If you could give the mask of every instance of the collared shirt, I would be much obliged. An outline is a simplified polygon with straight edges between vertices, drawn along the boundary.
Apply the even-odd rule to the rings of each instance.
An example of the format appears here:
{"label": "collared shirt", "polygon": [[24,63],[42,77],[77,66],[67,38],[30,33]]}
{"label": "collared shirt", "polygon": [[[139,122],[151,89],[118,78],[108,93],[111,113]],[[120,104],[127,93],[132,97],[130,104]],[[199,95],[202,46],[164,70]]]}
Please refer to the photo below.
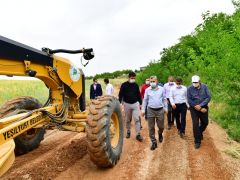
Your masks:
{"label": "collared shirt", "polygon": [[175,82],[174,83],[173,81],[171,85],[168,81],[168,83],[165,83],[163,87],[164,87],[164,94],[166,98],[169,98],[170,89],[176,85]]}
{"label": "collared shirt", "polygon": [[148,84],[143,84],[141,88],[140,94],[141,92],[141,98],[144,99],[145,90],[151,85]]}
{"label": "collared shirt", "polygon": [[179,104],[186,103],[187,107],[188,106],[187,99],[187,88],[184,86],[183,85],[179,86],[175,85],[177,86],[172,87],[170,91],[169,98],[170,101],[172,105],[175,104]]}
{"label": "collared shirt", "polygon": [[164,91],[163,87],[158,86],[156,89],[153,89],[150,87],[147,88],[144,95],[142,112],[145,112],[146,107],[157,108],[161,108],[162,106],[165,110],[167,106],[166,103],[166,99],[164,95]]}
{"label": "collared shirt", "polygon": [[199,89],[194,87],[195,86],[192,86],[188,87],[187,92],[187,96],[189,105],[193,107],[197,105],[200,105],[202,107],[207,106],[211,99],[211,95],[208,89],[207,85],[206,85],[202,83],[201,84]]}
{"label": "collared shirt", "polygon": [[113,95],[114,89],[112,85],[113,84],[108,83],[106,86],[106,95]]}

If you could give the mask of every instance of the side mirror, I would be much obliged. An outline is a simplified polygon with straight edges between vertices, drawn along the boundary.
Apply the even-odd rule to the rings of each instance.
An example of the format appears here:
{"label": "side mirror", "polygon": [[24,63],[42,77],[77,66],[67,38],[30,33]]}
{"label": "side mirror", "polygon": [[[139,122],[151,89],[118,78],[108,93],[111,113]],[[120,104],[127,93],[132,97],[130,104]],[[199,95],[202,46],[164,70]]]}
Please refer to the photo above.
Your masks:
{"label": "side mirror", "polygon": [[84,52],[83,54],[83,58],[86,60],[92,60],[90,59],[94,58],[94,52],[92,51],[90,52]]}

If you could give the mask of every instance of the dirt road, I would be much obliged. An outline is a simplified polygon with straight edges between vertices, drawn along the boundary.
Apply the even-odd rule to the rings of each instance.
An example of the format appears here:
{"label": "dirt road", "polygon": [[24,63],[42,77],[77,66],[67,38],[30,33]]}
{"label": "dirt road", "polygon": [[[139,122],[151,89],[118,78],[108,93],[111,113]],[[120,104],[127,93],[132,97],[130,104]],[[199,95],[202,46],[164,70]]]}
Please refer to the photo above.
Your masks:
{"label": "dirt road", "polygon": [[204,135],[204,139],[200,150],[194,150],[193,143],[191,120],[189,114],[187,117],[187,124],[186,137],[182,140],[178,135],[175,127],[170,130],[165,130],[164,135],[164,140],[162,144],[158,144],[158,148],[154,151],[149,151],[150,144],[146,122],[143,119],[143,128],[142,132],[144,140],[141,144],[135,140],[134,130],[130,139],[124,139],[124,146],[122,155],[118,164],[113,169],[98,169],[90,160],[86,150],[86,138],[84,133],[79,134],[70,132],[48,131],[43,142],[39,148],[25,155],[17,157],[14,165],[2,179],[50,179],[65,180],[69,179],[73,180],[84,179],[110,180],[115,179],[150,179],[195,179],[240,179],[240,160],[227,155],[224,151],[239,144],[229,140],[225,132],[214,123],[210,123],[207,130]]}

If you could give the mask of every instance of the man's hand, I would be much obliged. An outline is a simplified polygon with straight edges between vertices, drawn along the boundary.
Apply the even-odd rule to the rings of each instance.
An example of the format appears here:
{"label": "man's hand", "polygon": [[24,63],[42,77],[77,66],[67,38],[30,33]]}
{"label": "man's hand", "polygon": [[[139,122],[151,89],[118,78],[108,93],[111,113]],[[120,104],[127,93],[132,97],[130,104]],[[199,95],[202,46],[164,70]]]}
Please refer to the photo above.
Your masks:
{"label": "man's hand", "polygon": [[172,104],[172,108],[175,110],[176,109],[176,105],[174,104]]}
{"label": "man's hand", "polygon": [[201,109],[201,106],[200,105],[197,105],[193,107],[198,111],[202,110]]}
{"label": "man's hand", "polygon": [[206,108],[202,108],[200,111],[203,113],[206,113],[207,111],[207,109]]}
{"label": "man's hand", "polygon": [[167,105],[169,103],[167,99],[164,100]]}
{"label": "man's hand", "polygon": [[146,116],[145,115],[145,113],[143,112],[141,112],[142,117]]}
{"label": "man's hand", "polygon": [[164,112],[167,113],[168,113],[168,109],[166,108],[164,108]]}

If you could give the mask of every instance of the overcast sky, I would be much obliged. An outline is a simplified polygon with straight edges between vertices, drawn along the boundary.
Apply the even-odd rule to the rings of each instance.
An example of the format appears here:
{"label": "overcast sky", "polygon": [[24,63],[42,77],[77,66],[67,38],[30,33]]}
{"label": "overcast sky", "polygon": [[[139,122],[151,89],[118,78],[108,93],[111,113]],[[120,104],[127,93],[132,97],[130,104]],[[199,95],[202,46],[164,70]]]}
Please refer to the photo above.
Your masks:
{"label": "overcast sky", "polygon": [[[230,0],[103,0],[20,0],[2,0],[0,14],[0,35],[39,49],[43,47],[48,47],[52,49],[63,48],[68,49],[93,48],[96,56],[91,61],[87,67],[81,67],[87,76],[103,72],[110,72],[123,69],[139,69],[139,67],[147,65],[149,61],[160,57],[159,53],[164,47],[168,47],[178,42],[179,38],[192,32],[197,25],[202,22],[200,15],[208,10],[212,13],[218,12],[233,13],[234,8]],[[64,54],[64,56],[69,58],[73,63],[80,67],[80,55],[70,55]]]}

